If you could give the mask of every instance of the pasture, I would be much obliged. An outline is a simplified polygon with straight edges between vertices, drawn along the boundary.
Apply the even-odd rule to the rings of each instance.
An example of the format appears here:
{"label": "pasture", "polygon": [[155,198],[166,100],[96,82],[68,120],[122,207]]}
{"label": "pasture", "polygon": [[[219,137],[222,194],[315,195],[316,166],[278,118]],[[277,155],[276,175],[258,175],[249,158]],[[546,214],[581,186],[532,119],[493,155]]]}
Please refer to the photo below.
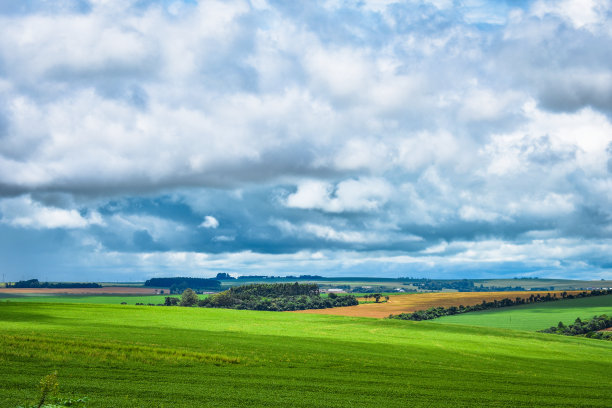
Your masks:
{"label": "pasture", "polygon": [[612,317],[612,295],[570,299],[550,302],[529,304],[462,314],[458,315],[447,316],[432,320],[432,322],[444,324],[457,324],[531,331],[541,330],[556,325],[561,321],[566,324],[573,323],[576,318],[587,319],[597,315],[607,314]]}
{"label": "pasture", "polygon": [[499,329],[416,322],[305,314],[174,307],[141,307],[120,305],[0,302],[0,363],[3,367],[0,384],[0,406],[12,407],[33,399],[37,383],[43,375],[57,369],[63,396],[89,396],[91,407],[232,407],[243,406],[346,407],[465,406],[512,407],[554,406],[609,407],[609,386],[612,381],[612,343],[602,341]]}

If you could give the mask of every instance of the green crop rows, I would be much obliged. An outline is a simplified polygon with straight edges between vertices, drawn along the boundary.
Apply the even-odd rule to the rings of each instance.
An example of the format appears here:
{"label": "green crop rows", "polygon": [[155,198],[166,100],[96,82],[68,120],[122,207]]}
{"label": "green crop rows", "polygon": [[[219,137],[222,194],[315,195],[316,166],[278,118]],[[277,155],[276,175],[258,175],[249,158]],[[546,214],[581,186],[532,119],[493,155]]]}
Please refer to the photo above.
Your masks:
{"label": "green crop rows", "polygon": [[607,407],[610,403],[608,386],[612,381],[612,343],[603,341],[500,329],[418,322],[286,313],[193,308],[82,304],[0,302],[0,407],[12,407],[35,399],[37,383],[43,375],[57,369],[62,396],[89,396],[91,407],[347,407],[395,407],[418,406],[447,407],[475,406],[522,407],[544,406]]}

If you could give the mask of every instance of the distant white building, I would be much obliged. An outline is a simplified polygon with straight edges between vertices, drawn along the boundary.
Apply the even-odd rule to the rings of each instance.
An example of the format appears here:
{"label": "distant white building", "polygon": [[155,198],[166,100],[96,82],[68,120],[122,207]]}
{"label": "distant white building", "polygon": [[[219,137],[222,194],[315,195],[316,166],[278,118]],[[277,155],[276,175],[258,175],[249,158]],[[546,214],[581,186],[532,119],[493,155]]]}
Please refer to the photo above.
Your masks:
{"label": "distant white building", "polygon": [[330,288],[331,289],[326,289],[325,292],[330,293],[344,293],[346,292],[342,289]]}

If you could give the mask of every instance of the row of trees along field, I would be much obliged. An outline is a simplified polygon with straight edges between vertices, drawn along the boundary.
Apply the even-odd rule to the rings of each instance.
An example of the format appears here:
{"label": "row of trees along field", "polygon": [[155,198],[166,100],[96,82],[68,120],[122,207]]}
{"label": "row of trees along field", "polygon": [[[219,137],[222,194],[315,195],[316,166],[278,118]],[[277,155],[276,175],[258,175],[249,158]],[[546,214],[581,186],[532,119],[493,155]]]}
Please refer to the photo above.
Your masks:
{"label": "row of trees along field", "polygon": [[64,282],[41,282],[37,279],[32,279],[28,280],[19,281],[14,283],[6,283],[6,288],[63,288],[61,289],[70,288],[98,288],[103,286],[97,283]]}
{"label": "row of trees along field", "polygon": [[532,295],[528,298],[517,297],[514,299],[506,298],[499,300],[488,301],[483,300],[481,304],[466,306],[460,305],[459,307],[453,306],[447,308],[443,307],[433,307],[426,310],[422,310],[411,313],[402,313],[395,315],[391,314],[388,318],[395,319],[420,321],[434,319],[440,317],[470,312],[532,303],[554,301],[564,299],[570,299],[606,295],[612,295],[612,290],[608,289],[604,290],[593,290],[589,292],[585,291],[575,294],[569,294],[566,292],[562,292],[559,298],[556,293],[547,293],[544,297],[539,294]]}
{"label": "row of trees along field", "polygon": [[333,293],[324,298],[320,296],[319,287],[315,284],[302,284],[297,283],[253,284],[233,287],[225,291],[211,295],[204,299],[199,299],[193,290],[188,289],[183,292],[180,299],[166,296],[165,305],[170,306],[178,305],[183,306],[194,306],[216,308],[224,308],[248,310],[283,311],[330,308],[334,307],[358,305],[358,300],[352,295],[339,296]]}
{"label": "row of trees along field", "polygon": [[477,285],[474,281],[466,279],[458,280],[440,280],[422,279],[420,280],[414,280],[410,282],[404,282],[404,284],[410,284],[423,290],[439,291],[445,289],[453,289],[462,292],[504,291],[524,291],[525,287],[518,286],[514,287],[510,286],[506,287],[485,287],[483,284]]}
{"label": "row of trees along field", "polygon": [[215,279],[182,277],[169,277],[167,278],[152,278],[144,282],[144,286],[149,287],[168,288],[170,289],[170,293],[179,294],[188,288],[198,291],[219,291],[222,283]]}
{"label": "row of trees along field", "polygon": [[[370,293],[363,295],[363,298],[367,301],[365,302],[369,301],[370,298],[374,298],[375,303],[379,303],[381,299],[383,296],[381,293],[377,293],[369,294]],[[388,296],[384,296],[385,300],[386,301],[388,302],[390,297]]]}
{"label": "row of trees along field", "polygon": [[563,322],[559,322],[557,326],[553,326],[547,329],[542,330],[539,332],[559,334],[570,336],[581,336],[612,341],[612,331],[603,331],[606,329],[612,328],[612,317],[608,317],[607,315],[603,315],[599,316],[595,316],[591,319],[583,321],[578,317],[573,324],[566,326]]}

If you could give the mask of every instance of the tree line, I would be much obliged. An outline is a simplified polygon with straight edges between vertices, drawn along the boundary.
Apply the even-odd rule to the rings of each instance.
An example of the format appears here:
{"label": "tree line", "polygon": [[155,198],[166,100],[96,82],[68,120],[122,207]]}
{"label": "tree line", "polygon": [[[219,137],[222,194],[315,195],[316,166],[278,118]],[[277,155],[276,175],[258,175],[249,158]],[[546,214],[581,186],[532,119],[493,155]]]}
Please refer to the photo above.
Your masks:
{"label": "tree line", "polygon": [[411,284],[423,290],[439,291],[445,289],[453,289],[462,292],[471,292],[494,291],[524,291],[525,287],[518,286],[514,287],[510,286],[506,287],[486,287],[482,284],[478,285],[472,280],[467,279],[455,280],[439,280],[424,279],[420,280],[416,280],[412,282],[404,282],[404,284]]}
{"label": "tree line", "polygon": [[294,282],[296,283],[252,284],[244,285],[232,287],[226,291],[233,296],[244,298],[251,296],[268,297],[291,296],[298,296],[302,295],[309,296],[319,296],[320,293],[318,284],[306,283],[302,283]]}
{"label": "tree line", "polygon": [[179,277],[170,277],[166,278],[152,278],[144,282],[144,286],[149,287],[155,287],[170,288],[170,293],[181,294],[185,289],[190,288],[197,291],[208,290],[213,291],[220,290],[222,283],[215,279],[203,278]]}
{"label": "tree line", "polygon": [[6,283],[6,288],[98,288],[103,286],[96,283],[65,282],[41,282],[37,279],[32,279],[28,280],[24,280],[13,283]]}
{"label": "tree line", "polygon": [[612,331],[602,331],[612,327],[612,318],[605,315],[595,316],[591,319],[583,321],[578,317],[573,324],[566,326],[563,322],[559,322],[557,326],[553,326],[547,329],[542,330],[539,332],[557,334],[571,336],[581,336],[612,341]]}
{"label": "tree line", "polygon": [[556,293],[548,293],[544,296],[537,294],[533,294],[527,298],[516,297],[515,299],[506,298],[499,300],[488,301],[484,300],[479,304],[468,306],[461,305],[458,307],[454,306],[448,307],[433,307],[426,310],[421,310],[410,313],[402,313],[395,315],[392,314],[387,318],[394,319],[419,321],[434,319],[440,317],[490,309],[519,305],[533,303],[554,301],[564,299],[570,299],[606,295],[612,295],[612,290],[608,289],[602,290],[593,290],[589,292],[585,291],[575,294],[569,294],[566,292],[562,292],[559,298]]}
{"label": "tree line", "polygon": [[[374,293],[372,294],[366,294],[363,296],[366,301],[367,301],[371,298],[374,298],[375,302],[375,303],[379,303],[381,299],[383,296],[381,293]],[[390,297],[388,296],[384,296],[386,303],[387,302],[388,302]]]}

